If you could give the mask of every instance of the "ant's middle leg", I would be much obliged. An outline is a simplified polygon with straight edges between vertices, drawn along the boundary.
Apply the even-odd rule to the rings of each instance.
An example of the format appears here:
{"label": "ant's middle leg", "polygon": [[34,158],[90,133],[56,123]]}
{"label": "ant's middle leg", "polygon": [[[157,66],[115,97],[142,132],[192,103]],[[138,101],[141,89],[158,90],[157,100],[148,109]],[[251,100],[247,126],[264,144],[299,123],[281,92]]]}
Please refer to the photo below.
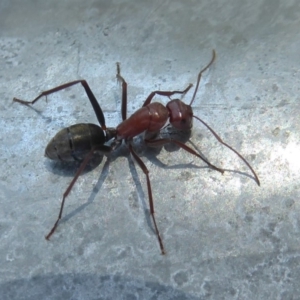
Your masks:
{"label": "ant's middle leg", "polygon": [[59,91],[80,83],[84,88],[89,99],[92,105],[98,120],[103,130],[107,129],[106,128],[105,122],[105,118],[102,110],[96,98],[90,88],[86,80],[77,80],[67,83],[63,84],[51,89],[44,91],[33,100],[31,101],[25,101],[17,98],[13,98],[13,101],[18,102],[25,105],[31,105],[38,101],[41,97],[46,96]]}
{"label": "ant's middle leg", "polygon": [[188,146],[181,142],[173,139],[171,138],[161,138],[163,139],[158,139],[150,140],[152,139],[146,140],[145,141],[146,145],[151,146],[149,147],[162,146],[169,143],[173,143],[177,145],[184,150],[190,153],[191,154],[196,156],[202,160],[211,168],[223,174],[224,172],[224,170],[215,166],[208,161],[207,159],[200,155],[194,150]]}
{"label": "ant's middle leg", "polygon": [[149,175],[149,171],[144,163],[134,150],[129,141],[129,148],[130,152],[136,161],[143,172],[146,176],[147,184],[148,196],[149,200],[150,212],[153,222],[155,230],[159,244],[161,251],[161,252],[164,256],[165,252],[165,251],[161,237],[157,226],[155,217],[154,212],[154,203],[152,193],[151,185]]}

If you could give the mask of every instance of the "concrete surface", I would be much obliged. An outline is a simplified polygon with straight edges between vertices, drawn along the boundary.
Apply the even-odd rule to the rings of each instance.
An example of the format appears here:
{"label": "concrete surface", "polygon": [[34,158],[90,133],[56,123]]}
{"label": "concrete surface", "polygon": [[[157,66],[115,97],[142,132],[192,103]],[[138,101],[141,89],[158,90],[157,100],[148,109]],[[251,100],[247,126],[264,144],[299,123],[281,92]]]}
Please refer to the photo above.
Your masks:
{"label": "concrete surface", "polygon": [[[300,299],[300,205],[299,201],[300,147],[299,97],[300,1],[265,0],[243,1],[236,0],[110,1],[29,1],[0,1],[0,124],[1,128],[0,201],[0,299]],[[31,100],[44,90],[72,80],[83,78],[87,80],[104,110],[108,126],[116,126],[120,121],[120,89],[115,80],[116,62],[121,62],[122,73],[128,82],[129,114],[139,108],[148,94],[155,89],[171,90],[185,88],[189,82],[195,83],[197,73],[210,60],[212,48],[217,50],[217,60],[203,78],[194,106],[194,113],[205,120],[231,145],[249,160],[261,180],[261,188],[256,185],[249,171],[237,157],[219,144],[199,122],[195,121],[190,141],[215,164],[228,170],[223,176],[205,166],[202,162],[181,150],[163,149],[159,152],[139,150],[150,172],[157,220],[168,255],[162,256],[149,220],[147,192],[144,175],[128,156],[128,151],[123,147],[108,163],[104,158],[99,166],[81,176],[67,200],[63,220],[49,243],[44,238],[57,217],[62,195],[78,167],[49,162],[44,156],[44,149],[51,137],[61,128],[80,122],[98,122],[83,90],[80,85],[50,96],[47,102],[43,99],[32,109],[12,102],[13,97]],[[165,104],[167,99],[156,97]],[[184,99],[189,102],[190,92]]]}

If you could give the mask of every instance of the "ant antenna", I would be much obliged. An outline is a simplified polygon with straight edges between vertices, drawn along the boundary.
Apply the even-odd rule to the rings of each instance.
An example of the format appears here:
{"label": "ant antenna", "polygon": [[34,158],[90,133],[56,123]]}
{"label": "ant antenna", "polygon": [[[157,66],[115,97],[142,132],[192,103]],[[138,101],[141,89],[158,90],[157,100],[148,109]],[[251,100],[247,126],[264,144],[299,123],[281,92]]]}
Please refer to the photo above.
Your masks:
{"label": "ant antenna", "polygon": [[199,85],[201,79],[202,73],[208,69],[212,64],[214,61],[216,57],[216,53],[214,49],[213,48],[212,54],[212,58],[211,60],[206,67],[202,69],[198,75],[196,87],[191,101],[190,103],[190,107],[191,106],[195,98]]}
{"label": "ant antenna", "polygon": [[255,172],[251,166],[246,160],[245,158],[229,145],[223,141],[217,133],[205,122],[198,117],[193,115],[193,117],[200,121],[201,123],[207,127],[219,142],[228,148],[235,153],[238,157],[244,161],[244,162],[248,167],[251,171],[255,178],[256,183],[260,186],[260,182],[258,178],[258,177]]}

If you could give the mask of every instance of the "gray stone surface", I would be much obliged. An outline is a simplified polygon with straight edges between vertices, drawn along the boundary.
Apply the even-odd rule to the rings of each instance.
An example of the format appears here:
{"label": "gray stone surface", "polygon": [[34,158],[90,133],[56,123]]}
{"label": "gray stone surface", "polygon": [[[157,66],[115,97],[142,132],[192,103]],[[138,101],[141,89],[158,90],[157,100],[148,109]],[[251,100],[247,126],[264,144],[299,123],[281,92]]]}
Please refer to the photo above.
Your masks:
{"label": "gray stone surface", "polygon": [[[80,1],[76,0],[0,1],[0,138],[1,144],[0,169],[0,299],[300,299],[300,206],[299,202],[300,146],[299,97],[300,1],[244,0],[167,1]],[[150,172],[158,224],[165,244],[167,255],[162,257],[148,217],[148,201],[144,175],[128,156],[128,151],[124,147],[107,163],[103,160],[99,166],[81,176],[67,199],[63,220],[50,241],[44,239],[57,217],[62,195],[77,168],[48,161],[43,155],[48,141],[61,128],[80,122],[98,122],[81,86],[76,86],[41,100],[32,109],[12,102],[13,97],[31,100],[44,90],[72,80],[83,78],[87,80],[104,110],[108,126],[116,126],[120,121],[120,89],[115,80],[116,62],[121,62],[122,73],[128,82],[129,114],[139,108],[149,93],[157,89],[169,90],[185,88],[189,82],[195,83],[197,72],[210,60],[212,48],[217,50],[217,60],[203,78],[194,106],[194,113],[205,120],[231,145],[243,154],[251,163],[261,180],[261,188],[256,185],[248,169],[235,155],[220,145],[200,123],[195,120],[191,142],[215,164],[228,170],[223,176],[208,168],[199,160],[181,150],[163,149],[158,153],[137,147]],[[188,93],[184,99],[189,102],[193,93]],[[156,97],[165,104],[167,99]]]}

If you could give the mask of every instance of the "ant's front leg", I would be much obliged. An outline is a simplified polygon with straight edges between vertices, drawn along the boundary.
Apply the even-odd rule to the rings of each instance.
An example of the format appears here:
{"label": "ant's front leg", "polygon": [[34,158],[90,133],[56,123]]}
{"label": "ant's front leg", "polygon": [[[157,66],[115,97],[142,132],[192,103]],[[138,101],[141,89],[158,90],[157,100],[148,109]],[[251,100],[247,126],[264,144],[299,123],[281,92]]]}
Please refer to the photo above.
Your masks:
{"label": "ant's front leg", "polygon": [[189,85],[185,90],[181,91],[155,91],[151,92],[145,101],[143,105],[143,107],[149,105],[155,95],[165,96],[170,98],[172,95],[177,94],[181,94],[183,95],[187,93],[193,85],[191,84],[189,84]]}
{"label": "ant's front leg", "polygon": [[107,129],[106,128],[105,122],[105,118],[102,110],[96,98],[90,88],[86,80],[77,80],[67,83],[63,84],[51,89],[44,91],[33,100],[31,101],[25,101],[17,98],[13,98],[13,102],[18,102],[25,105],[32,105],[40,99],[41,97],[46,96],[59,91],[80,83],[84,88],[87,95],[92,105],[98,120],[103,130]]}
{"label": "ant's front leg", "polygon": [[[127,83],[120,73],[120,63],[117,63],[117,74],[116,76],[118,80],[122,83],[122,106],[121,110],[122,118],[123,121],[127,119]],[[155,95],[159,95],[163,96],[170,97],[175,94],[180,94],[184,95],[185,94],[189,91],[193,84],[189,84],[189,85],[185,90],[181,91],[154,91],[150,93],[150,94],[145,101],[143,105],[143,107],[149,105]]]}
{"label": "ant's front leg", "polygon": [[159,244],[161,251],[162,256],[166,253],[164,247],[162,239],[159,232],[155,217],[154,204],[150,179],[149,176],[149,171],[144,163],[132,147],[131,143],[129,141],[129,144],[128,144],[130,152],[141,169],[146,177],[148,194],[150,213],[154,226],[154,227]]}

